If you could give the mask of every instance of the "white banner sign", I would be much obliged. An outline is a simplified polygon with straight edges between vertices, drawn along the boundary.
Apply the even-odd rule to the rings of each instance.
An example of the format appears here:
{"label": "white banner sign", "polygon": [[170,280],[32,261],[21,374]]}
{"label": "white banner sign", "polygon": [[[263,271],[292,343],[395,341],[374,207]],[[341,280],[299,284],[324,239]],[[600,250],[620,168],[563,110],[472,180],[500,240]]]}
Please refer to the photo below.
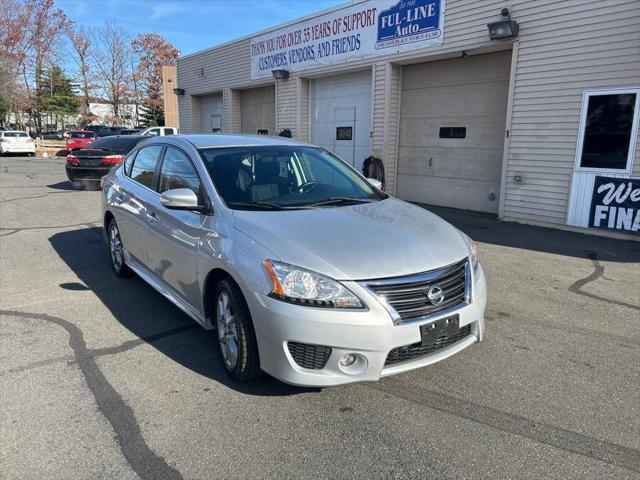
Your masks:
{"label": "white banner sign", "polygon": [[272,70],[280,69],[295,72],[427,47],[442,44],[443,35],[445,0],[370,0],[301,22],[254,38],[251,42],[251,79],[258,79],[272,76]]}

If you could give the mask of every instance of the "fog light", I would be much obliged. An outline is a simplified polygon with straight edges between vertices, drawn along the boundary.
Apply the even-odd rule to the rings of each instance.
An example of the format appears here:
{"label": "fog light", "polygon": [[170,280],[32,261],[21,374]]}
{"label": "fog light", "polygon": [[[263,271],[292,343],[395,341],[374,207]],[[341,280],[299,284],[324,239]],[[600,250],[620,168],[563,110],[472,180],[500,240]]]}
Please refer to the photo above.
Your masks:
{"label": "fog light", "polygon": [[339,358],[338,365],[339,369],[348,374],[354,375],[363,373],[366,369],[368,365],[368,361],[365,356],[357,353],[350,353],[346,354]]}
{"label": "fog light", "polygon": [[348,367],[352,365],[356,362],[356,356],[352,354],[348,354],[343,356],[339,359],[340,366],[347,367]]}

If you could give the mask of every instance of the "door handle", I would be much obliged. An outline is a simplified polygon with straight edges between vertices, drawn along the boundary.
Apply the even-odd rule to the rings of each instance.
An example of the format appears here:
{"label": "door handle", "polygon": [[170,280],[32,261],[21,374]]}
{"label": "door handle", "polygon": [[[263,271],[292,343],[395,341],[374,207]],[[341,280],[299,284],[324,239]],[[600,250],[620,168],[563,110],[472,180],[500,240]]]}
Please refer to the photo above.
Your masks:
{"label": "door handle", "polygon": [[152,212],[147,212],[146,215],[147,221],[150,223],[154,224],[158,222],[158,218],[156,214]]}

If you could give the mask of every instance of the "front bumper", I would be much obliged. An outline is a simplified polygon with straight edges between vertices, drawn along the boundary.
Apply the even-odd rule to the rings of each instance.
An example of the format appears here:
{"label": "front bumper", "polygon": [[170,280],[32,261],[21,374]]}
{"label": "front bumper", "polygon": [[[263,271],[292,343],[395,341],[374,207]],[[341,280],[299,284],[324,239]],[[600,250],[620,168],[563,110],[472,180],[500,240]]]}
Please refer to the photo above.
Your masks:
{"label": "front bumper", "polygon": [[111,167],[91,167],[75,166],[67,164],[65,167],[67,176],[70,181],[83,180],[90,180],[99,181],[101,178],[109,173]]}
{"label": "front bumper", "polygon": [[[484,313],[486,305],[486,279],[481,266],[472,280],[472,301],[453,312],[459,315],[460,327],[471,325],[470,335],[448,346],[423,356],[403,362],[385,366],[385,362],[390,351],[395,348],[421,342],[420,326],[451,315],[451,312],[436,314],[426,320],[396,326],[382,304],[356,282],[342,282],[351,290],[364,300],[368,307],[366,311],[343,311],[307,307],[290,304],[243,288],[252,316],[258,344],[262,369],[280,380],[293,385],[318,387],[360,382],[376,381],[382,377],[416,369],[445,359],[482,340],[484,332]],[[323,369],[307,369],[298,365],[289,351],[288,342],[293,342],[331,347],[331,353]],[[348,373],[339,364],[339,358],[350,353],[363,355],[366,359],[366,367],[357,373]]]}

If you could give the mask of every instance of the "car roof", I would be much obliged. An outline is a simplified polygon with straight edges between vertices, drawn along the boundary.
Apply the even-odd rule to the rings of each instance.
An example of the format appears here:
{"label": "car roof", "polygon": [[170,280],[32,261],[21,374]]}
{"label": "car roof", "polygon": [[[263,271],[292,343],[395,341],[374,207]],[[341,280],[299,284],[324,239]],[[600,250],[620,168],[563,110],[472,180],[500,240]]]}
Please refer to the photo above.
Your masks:
{"label": "car roof", "polygon": [[157,142],[166,141],[170,139],[181,139],[190,143],[196,148],[209,148],[222,147],[245,146],[282,146],[287,145],[291,146],[298,145],[310,145],[307,143],[285,137],[258,135],[237,135],[215,134],[190,134],[188,135],[174,135],[167,137],[151,137]]}

